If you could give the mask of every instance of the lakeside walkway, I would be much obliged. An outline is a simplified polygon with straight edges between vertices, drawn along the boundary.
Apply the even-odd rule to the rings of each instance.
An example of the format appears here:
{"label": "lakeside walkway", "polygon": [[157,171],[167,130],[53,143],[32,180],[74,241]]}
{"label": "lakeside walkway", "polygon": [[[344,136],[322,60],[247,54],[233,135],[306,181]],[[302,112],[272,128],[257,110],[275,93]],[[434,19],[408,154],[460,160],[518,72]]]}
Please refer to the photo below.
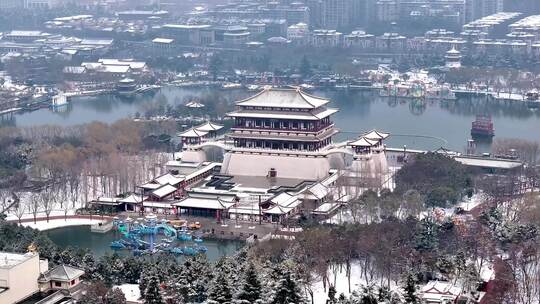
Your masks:
{"label": "lakeside walkway", "polygon": [[67,217],[63,216],[50,216],[48,222],[46,217],[37,217],[35,223],[33,218],[25,218],[20,220],[7,220],[11,223],[16,223],[26,227],[28,227],[43,231],[59,228],[73,226],[89,226],[95,224],[111,221],[113,217],[107,216],[100,216],[92,215],[94,216],[84,215],[68,215]]}

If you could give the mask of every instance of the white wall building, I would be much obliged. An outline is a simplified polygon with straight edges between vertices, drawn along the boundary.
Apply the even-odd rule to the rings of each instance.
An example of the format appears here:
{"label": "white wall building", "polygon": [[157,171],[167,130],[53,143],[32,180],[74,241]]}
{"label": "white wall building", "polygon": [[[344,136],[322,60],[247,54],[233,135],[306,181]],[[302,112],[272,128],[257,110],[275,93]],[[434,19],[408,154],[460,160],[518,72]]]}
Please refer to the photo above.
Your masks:
{"label": "white wall building", "polygon": [[311,34],[310,44],[316,47],[337,47],[342,45],[342,41],[343,37],[342,33],[333,30],[317,29],[319,30],[314,30]]}
{"label": "white wall building", "polygon": [[307,40],[309,33],[309,29],[307,24],[303,23],[300,23],[289,26],[287,29],[287,39],[293,42],[301,42]]}
{"label": "white wall building", "polygon": [[39,291],[38,280],[41,273],[48,270],[47,261],[40,262],[39,256],[37,253],[15,254],[17,253],[0,252],[0,303],[15,303],[21,301]]}

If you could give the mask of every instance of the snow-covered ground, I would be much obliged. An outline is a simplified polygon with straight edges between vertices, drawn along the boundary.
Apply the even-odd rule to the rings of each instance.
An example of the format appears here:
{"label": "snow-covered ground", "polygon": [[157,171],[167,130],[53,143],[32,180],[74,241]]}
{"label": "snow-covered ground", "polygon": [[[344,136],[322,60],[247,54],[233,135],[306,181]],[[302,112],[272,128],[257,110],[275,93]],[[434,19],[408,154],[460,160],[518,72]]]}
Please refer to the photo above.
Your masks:
{"label": "snow-covered ground", "polygon": [[[338,271],[336,276],[333,275],[332,271],[329,271],[329,279],[331,284],[335,287],[336,291],[336,297],[343,293],[344,295],[348,296],[350,295],[348,281],[346,273],[346,268],[342,267],[340,271]],[[360,290],[362,286],[365,286],[377,283],[378,281],[376,280],[368,284],[364,279],[362,275],[362,269],[360,263],[353,262],[351,265],[351,292]],[[321,280],[313,285],[314,297],[313,295],[314,304],[325,304],[328,297],[328,291],[329,285],[326,286],[326,291]],[[391,286],[391,290],[397,290],[399,286]]]}
{"label": "snow-covered ground", "polygon": [[[97,224],[104,221],[97,217],[91,220],[87,219],[74,218],[75,210],[83,206],[82,203],[77,203],[74,208],[72,203],[68,202],[66,206],[67,210],[61,209],[55,209],[50,212],[49,217],[54,218],[48,222],[45,220],[46,216],[45,212],[40,210],[35,214],[38,221],[34,224],[33,220],[34,216],[32,212],[30,212],[30,202],[26,199],[26,195],[25,194],[21,195],[21,204],[26,204],[25,212],[20,219],[24,221],[21,225],[41,230],[47,230],[69,226],[76,226]],[[18,222],[19,218],[15,214],[16,210],[8,210],[7,217],[8,221]],[[57,218],[62,217],[61,220]],[[67,216],[67,219],[63,218]]]}
{"label": "snow-covered ground", "polygon": [[33,222],[28,222],[22,223],[22,225],[43,231],[62,227],[73,226],[78,226],[98,224],[99,223],[104,222],[104,220],[98,219],[91,219],[68,218],[66,219],[57,219],[49,220],[49,223],[45,220],[39,221],[35,223]]}
{"label": "snow-covered ground", "polygon": [[[52,217],[65,216],[66,214],[64,210],[52,210],[51,214],[50,212],[50,217]],[[10,211],[9,210],[7,216],[6,220],[11,221],[18,221],[18,218]],[[33,219],[33,214],[31,213],[26,213],[20,218],[23,220],[29,219]],[[41,211],[40,211],[36,213],[36,217],[39,218],[45,218],[46,216],[45,212]],[[71,216],[75,214],[75,209],[71,209],[67,211],[67,216]]]}
{"label": "snow-covered ground", "polygon": [[140,300],[140,294],[139,285],[137,284],[123,284],[121,285],[113,286],[113,289],[117,288],[121,290],[123,292],[127,302],[130,303],[142,303],[142,300]]}
{"label": "snow-covered ground", "polygon": [[486,201],[486,195],[482,193],[475,193],[470,199],[468,198],[464,198],[464,200],[456,205],[459,207],[466,211],[470,211]]}

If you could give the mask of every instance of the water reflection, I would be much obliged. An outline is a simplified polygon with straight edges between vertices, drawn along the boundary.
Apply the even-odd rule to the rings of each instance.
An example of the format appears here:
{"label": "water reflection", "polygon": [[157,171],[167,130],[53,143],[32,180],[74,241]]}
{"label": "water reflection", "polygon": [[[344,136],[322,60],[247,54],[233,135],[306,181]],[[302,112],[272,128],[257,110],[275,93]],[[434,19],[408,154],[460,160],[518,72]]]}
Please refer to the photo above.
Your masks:
{"label": "water reflection", "polygon": [[[435,149],[441,146],[456,150],[463,151],[470,134],[471,123],[477,114],[490,114],[494,119],[496,138],[509,137],[522,138],[540,141],[540,132],[530,132],[540,127],[540,112],[530,109],[523,103],[517,102],[509,103],[489,101],[484,98],[461,99],[450,101],[403,99],[382,97],[370,92],[316,91],[312,94],[328,97],[334,102],[331,106],[337,107],[341,110],[334,116],[335,125],[344,132],[335,139],[342,140],[355,137],[360,132],[375,128],[384,130],[397,135],[423,135],[423,138],[402,136],[394,136],[387,143],[392,146],[406,146],[424,149]],[[0,119],[0,126],[29,126],[47,124],[56,124],[65,126],[98,121],[110,123],[122,118],[134,117],[135,113],[143,113],[152,104],[163,104],[169,107],[176,107],[191,98],[225,98],[229,104],[254,94],[244,90],[225,91],[211,88],[187,88],[167,87],[152,95],[138,96],[132,100],[118,98],[112,95],[96,97],[84,97],[75,99],[65,112],[53,113],[49,108]],[[490,145],[480,146],[480,150],[488,150]]]}
{"label": "water reflection", "polygon": [[[108,254],[116,252],[110,248],[111,242],[121,238],[121,234],[114,230],[106,233],[92,233],[89,226],[72,226],[45,231],[48,236],[55,244],[61,248],[65,248],[69,246],[77,248],[87,249],[97,256]],[[223,256],[229,256],[233,254],[245,245],[244,241],[208,239],[202,244],[208,248],[206,255],[210,261],[216,260]],[[130,255],[129,250],[115,251],[122,255]],[[156,237],[156,244],[164,237],[160,235]],[[183,245],[190,245],[189,242]]]}

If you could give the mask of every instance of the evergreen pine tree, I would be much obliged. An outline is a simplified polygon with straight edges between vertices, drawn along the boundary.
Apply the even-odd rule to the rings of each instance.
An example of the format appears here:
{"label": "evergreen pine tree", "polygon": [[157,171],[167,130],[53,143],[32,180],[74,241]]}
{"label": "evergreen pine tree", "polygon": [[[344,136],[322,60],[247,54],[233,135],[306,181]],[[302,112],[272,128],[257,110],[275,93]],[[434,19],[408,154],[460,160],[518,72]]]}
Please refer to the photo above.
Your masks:
{"label": "evergreen pine tree", "polygon": [[360,297],[360,303],[363,304],[376,304],[379,302],[378,301],[373,289],[373,286],[365,286],[363,287],[362,288],[362,293]]}
{"label": "evergreen pine tree", "polygon": [[151,274],[151,271],[152,270],[144,268],[140,275],[139,282],[139,287],[141,298],[144,298],[146,290],[146,288],[148,284],[148,279]]}
{"label": "evergreen pine tree", "polygon": [[302,294],[298,286],[292,276],[291,271],[285,270],[280,277],[277,284],[276,291],[272,304],[283,304],[296,303],[294,304],[304,303],[304,298],[303,300]]}
{"label": "evergreen pine tree", "polygon": [[236,299],[241,301],[245,301],[245,303],[253,303],[261,297],[261,284],[255,269],[255,266],[251,263],[249,263],[246,268],[243,281],[238,293]]}
{"label": "evergreen pine tree", "polygon": [[336,303],[336,299],[335,297],[337,292],[334,286],[330,286],[328,292],[328,297],[327,302],[328,304],[332,304]]}
{"label": "evergreen pine tree", "polygon": [[194,298],[196,294],[191,284],[187,278],[185,272],[182,271],[174,277],[172,279],[169,283],[169,295],[174,302],[179,304],[186,303],[190,302],[190,299]]}
{"label": "evergreen pine tree", "polygon": [[378,288],[378,295],[377,297],[379,302],[385,302],[389,301],[391,297],[390,291],[387,286],[382,286]]}
{"label": "evergreen pine tree", "polygon": [[143,299],[145,304],[163,304],[164,302],[161,293],[160,289],[160,285],[158,277],[155,275],[153,275],[148,278],[148,283],[145,289],[144,295]]}
{"label": "evergreen pine tree", "polygon": [[416,293],[416,281],[412,274],[410,272],[407,276],[404,289],[405,293],[404,294],[405,303],[411,303],[415,304],[420,302]]}
{"label": "evergreen pine tree", "polygon": [[124,304],[126,303],[126,299],[124,293],[118,288],[114,288],[109,290],[105,296],[105,303],[108,304]]}
{"label": "evergreen pine tree", "polygon": [[213,278],[211,267],[207,260],[205,255],[199,255],[187,260],[184,265],[186,278],[191,285],[192,290],[192,294],[190,297],[190,302],[195,302],[200,303],[205,301],[207,297],[208,288]]}
{"label": "evergreen pine tree", "polygon": [[217,273],[209,288],[208,297],[208,303],[219,303],[221,304],[226,303],[230,303],[232,299],[232,294],[229,282],[226,274],[218,269]]}

